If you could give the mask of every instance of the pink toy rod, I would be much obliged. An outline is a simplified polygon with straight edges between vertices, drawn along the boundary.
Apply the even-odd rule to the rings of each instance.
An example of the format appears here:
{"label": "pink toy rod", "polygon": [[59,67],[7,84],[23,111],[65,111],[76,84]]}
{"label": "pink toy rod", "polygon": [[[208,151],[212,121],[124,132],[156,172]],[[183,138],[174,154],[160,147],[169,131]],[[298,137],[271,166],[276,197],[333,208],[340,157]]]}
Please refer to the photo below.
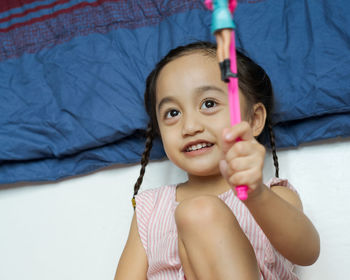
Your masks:
{"label": "pink toy rod", "polygon": [[[241,122],[240,107],[239,99],[238,82],[238,78],[230,77],[228,85],[228,97],[229,103],[230,117],[231,125],[233,126]],[[235,38],[235,33],[233,28],[231,33],[230,52],[230,65],[232,73],[237,73],[236,55]],[[240,200],[246,200],[248,196],[248,186],[244,185],[236,186],[236,190],[237,196]],[[228,2],[228,7],[231,13],[234,12],[238,2],[233,0]],[[211,0],[205,0],[204,3],[206,7],[210,10],[214,10],[213,1]],[[241,141],[238,138],[237,141]]]}
{"label": "pink toy rod", "polygon": [[[230,117],[231,125],[233,126],[241,122],[240,105],[239,99],[238,82],[238,78],[230,77],[228,85],[228,95],[229,103]],[[235,32],[233,28],[231,35],[230,50],[230,55],[231,73],[237,73],[236,55],[235,38]],[[240,200],[246,200],[248,196],[248,186],[244,185],[239,185],[241,186],[236,186],[236,190],[237,196]],[[238,138],[237,141],[241,141]]]}

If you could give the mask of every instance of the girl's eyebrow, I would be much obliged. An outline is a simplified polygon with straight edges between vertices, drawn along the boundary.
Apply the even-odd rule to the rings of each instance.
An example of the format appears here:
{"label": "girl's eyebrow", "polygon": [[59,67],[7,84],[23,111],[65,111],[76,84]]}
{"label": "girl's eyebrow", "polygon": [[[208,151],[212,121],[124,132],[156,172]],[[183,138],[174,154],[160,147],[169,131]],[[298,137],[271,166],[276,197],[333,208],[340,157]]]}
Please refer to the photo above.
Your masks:
{"label": "girl's eyebrow", "polygon": [[202,93],[206,92],[207,91],[217,91],[221,93],[226,95],[226,92],[224,91],[220,88],[213,85],[207,85],[199,87],[195,90],[195,91],[201,94]]}
{"label": "girl's eyebrow", "polygon": [[[204,85],[206,86],[201,86],[195,89],[195,93],[196,93],[199,95],[201,95],[208,91],[216,91],[222,94],[227,95],[227,93],[220,88],[212,85]],[[175,98],[169,96],[162,99],[158,105],[158,112],[159,112],[162,106],[166,103],[168,103],[175,102]]]}
{"label": "girl's eyebrow", "polygon": [[162,106],[166,103],[176,102],[175,101],[175,99],[171,97],[166,97],[162,99],[158,105],[158,112],[159,112]]}

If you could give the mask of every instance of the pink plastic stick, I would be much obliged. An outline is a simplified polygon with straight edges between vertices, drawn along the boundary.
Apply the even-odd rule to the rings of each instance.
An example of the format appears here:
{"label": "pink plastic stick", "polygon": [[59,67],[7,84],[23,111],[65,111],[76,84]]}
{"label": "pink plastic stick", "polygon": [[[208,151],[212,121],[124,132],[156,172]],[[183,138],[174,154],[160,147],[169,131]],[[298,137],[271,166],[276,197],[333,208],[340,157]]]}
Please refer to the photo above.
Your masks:
{"label": "pink plastic stick", "polygon": [[[239,99],[238,82],[238,78],[234,78],[230,77],[228,85],[228,94],[230,114],[231,125],[233,126],[241,122],[240,105]],[[237,73],[236,55],[235,38],[235,32],[233,28],[231,35],[230,52],[231,73]],[[245,185],[240,186],[236,186],[236,190],[237,196],[240,200],[246,200],[248,196],[247,192],[249,187]],[[237,141],[241,141],[238,138]]]}

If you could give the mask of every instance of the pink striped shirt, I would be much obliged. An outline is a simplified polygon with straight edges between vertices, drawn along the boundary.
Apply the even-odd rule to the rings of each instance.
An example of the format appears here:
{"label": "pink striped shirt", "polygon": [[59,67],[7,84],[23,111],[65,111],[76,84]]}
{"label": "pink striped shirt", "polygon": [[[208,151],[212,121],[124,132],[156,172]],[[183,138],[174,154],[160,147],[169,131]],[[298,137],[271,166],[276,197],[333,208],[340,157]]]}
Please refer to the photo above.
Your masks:
{"label": "pink striped shirt", "polygon": [[[176,200],[176,185],[170,185],[159,188],[147,190],[136,196],[136,214],[139,234],[147,255],[148,263],[147,279],[152,280],[183,280],[185,279],[178,252],[178,237],[174,214],[175,209],[179,203]],[[255,252],[257,260],[263,279],[275,280],[280,279],[299,279],[293,271],[294,265],[282,256],[272,245],[252,216],[246,206],[234,195],[233,191],[230,190],[217,196],[225,202],[232,211],[244,232],[250,241]],[[276,178],[272,178],[266,185],[270,187],[276,185],[285,186],[294,190],[287,180],[283,180]]]}

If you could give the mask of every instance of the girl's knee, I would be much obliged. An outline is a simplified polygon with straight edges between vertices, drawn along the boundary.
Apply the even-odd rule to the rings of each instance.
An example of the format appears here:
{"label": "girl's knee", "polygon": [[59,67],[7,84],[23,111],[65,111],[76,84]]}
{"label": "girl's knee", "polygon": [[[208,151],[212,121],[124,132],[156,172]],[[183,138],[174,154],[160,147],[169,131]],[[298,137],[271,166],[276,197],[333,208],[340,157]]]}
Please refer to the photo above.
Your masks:
{"label": "girl's knee", "polygon": [[235,219],[231,211],[228,207],[222,200],[215,196],[207,195],[204,195],[185,200],[179,204],[175,211],[175,218],[177,226],[180,230],[184,227],[194,227],[198,229],[202,228],[206,226],[210,226],[221,221],[224,222],[225,218]]}

